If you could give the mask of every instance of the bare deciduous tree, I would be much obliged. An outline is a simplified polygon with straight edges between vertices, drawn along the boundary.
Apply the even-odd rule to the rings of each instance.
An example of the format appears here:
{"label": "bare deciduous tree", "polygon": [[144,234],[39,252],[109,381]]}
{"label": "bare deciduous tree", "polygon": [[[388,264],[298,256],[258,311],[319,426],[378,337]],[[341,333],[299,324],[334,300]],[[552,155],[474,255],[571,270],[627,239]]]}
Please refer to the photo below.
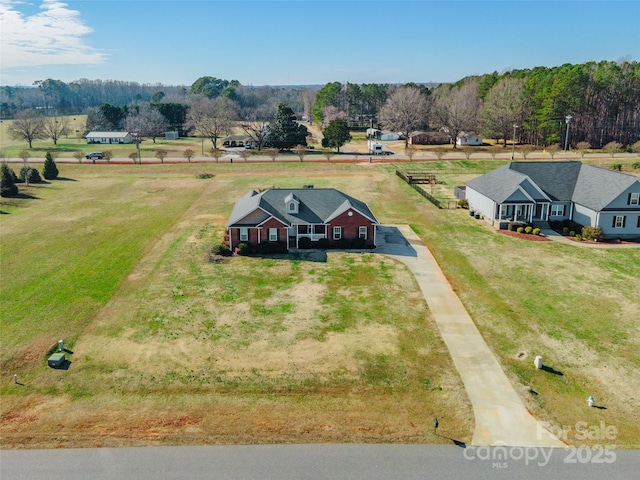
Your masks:
{"label": "bare deciduous tree", "polygon": [[297,145],[297,146],[293,148],[293,150],[300,160],[302,163],[307,152],[307,147],[303,145]]}
{"label": "bare deciduous tree", "polygon": [[264,143],[265,139],[269,132],[268,126],[268,122],[264,121],[250,121],[242,124],[242,128],[245,132],[255,143],[258,150],[262,150]]}
{"label": "bare deciduous tree", "polygon": [[347,113],[334,106],[328,106],[323,109],[323,123],[327,126],[333,119],[343,119],[347,118]]}
{"label": "bare deciduous tree", "polygon": [[12,138],[28,142],[30,148],[32,148],[32,141],[45,137],[44,126],[42,117],[36,115],[35,111],[31,110],[26,110],[19,113],[8,128],[10,134]]}
{"label": "bare deciduous tree", "polygon": [[191,149],[186,149],[183,153],[183,157],[187,159],[190,164],[191,160],[195,155],[195,151]]}
{"label": "bare deciduous tree", "polygon": [[54,145],[57,145],[57,141],[64,135],[67,135],[69,131],[69,122],[68,117],[48,117],[43,120],[43,132],[44,136],[53,140]]}
{"label": "bare deciduous tree", "polygon": [[218,163],[220,158],[226,153],[221,149],[215,148],[213,148],[209,150],[210,155],[215,159],[216,163]]}
{"label": "bare deciduous tree", "polygon": [[398,87],[388,98],[385,103],[380,112],[379,118],[384,127],[400,134],[404,137],[405,145],[406,149],[408,145],[409,137],[416,131],[424,127],[427,123],[427,119],[430,103],[427,96],[421,92],[418,88],[412,87]]}
{"label": "bare deciduous tree", "polygon": [[435,93],[436,97],[433,113],[434,122],[447,129],[453,143],[453,148],[456,149],[456,140],[460,132],[466,130],[476,130],[477,120],[480,104],[477,92],[478,88],[476,82],[468,82],[459,87],[450,88],[447,86],[440,86]]}
{"label": "bare deciduous tree", "polygon": [[311,110],[315,102],[316,97],[318,89],[308,88],[303,90],[301,94],[303,103],[304,114],[307,118],[310,123],[312,123],[312,117]]}
{"label": "bare deciduous tree", "polygon": [[237,116],[237,104],[228,98],[220,97],[213,99],[199,96],[193,103],[189,112],[188,119],[188,124],[196,129],[201,136],[210,140],[213,144],[213,148],[217,148],[217,140],[222,137],[228,135]]}
{"label": "bare deciduous tree", "polygon": [[618,142],[613,141],[608,143],[603,147],[603,150],[609,154],[611,158],[614,158],[615,154],[621,152],[622,148],[622,144]]}
{"label": "bare deciduous tree", "polygon": [[484,100],[481,112],[481,117],[480,121],[482,128],[486,135],[496,139],[501,138],[503,141],[503,147],[506,147],[506,142],[514,123],[521,123],[521,119],[523,114],[523,105],[522,92],[523,80],[508,77],[501,80],[489,90]]}
{"label": "bare deciduous tree", "polygon": [[576,145],[576,150],[580,153],[581,157],[581,159],[583,159],[586,152],[587,153],[591,148],[591,146],[589,142],[583,141],[582,142],[578,142]]}
{"label": "bare deciduous tree", "polygon": [[549,145],[546,149],[550,156],[552,160],[553,160],[555,156],[561,149],[559,144],[551,144],[553,145]]}
{"label": "bare deciduous tree", "polygon": [[161,149],[155,151],[155,155],[161,162],[162,164],[164,161],[164,159],[168,154],[167,150]]}
{"label": "bare deciduous tree", "polygon": [[270,148],[265,150],[270,158],[272,159],[272,162],[275,162],[276,157],[277,158],[279,151],[279,149],[277,148]]}
{"label": "bare deciduous tree", "polygon": [[417,151],[415,147],[411,146],[409,146],[405,148],[405,153],[409,159],[410,163],[411,162]]}
{"label": "bare deciduous tree", "polygon": [[169,129],[169,124],[164,116],[155,108],[148,105],[142,105],[137,110],[131,111],[125,120],[125,129],[130,132],[141,138],[151,138],[154,144],[157,137],[161,136]]}
{"label": "bare deciduous tree", "polygon": [[84,158],[84,152],[81,150],[75,150],[72,155],[79,163],[82,163],[82,159]]}

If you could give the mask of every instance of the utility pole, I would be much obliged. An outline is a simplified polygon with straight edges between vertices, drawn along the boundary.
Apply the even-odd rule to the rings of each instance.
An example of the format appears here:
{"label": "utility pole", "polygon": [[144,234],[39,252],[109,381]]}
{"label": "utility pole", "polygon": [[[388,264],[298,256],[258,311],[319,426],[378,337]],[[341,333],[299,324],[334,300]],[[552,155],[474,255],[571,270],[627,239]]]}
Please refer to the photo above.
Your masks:
{"label": "utility pole", "polygon": [[569,135],[570,127],[570,122],[573,117],[572,115],[568,115],[565,117],[567,129],[566,130],[566,135],[565,140],[564,151],[568,150]]}
{"label": "utility pole", "polygon": [[516,135],[516,131],[519,125],[515,124],[513,126],[513,132],[512,147],[512,151],[511,160],[513,161],[515,157],[515,151]]}

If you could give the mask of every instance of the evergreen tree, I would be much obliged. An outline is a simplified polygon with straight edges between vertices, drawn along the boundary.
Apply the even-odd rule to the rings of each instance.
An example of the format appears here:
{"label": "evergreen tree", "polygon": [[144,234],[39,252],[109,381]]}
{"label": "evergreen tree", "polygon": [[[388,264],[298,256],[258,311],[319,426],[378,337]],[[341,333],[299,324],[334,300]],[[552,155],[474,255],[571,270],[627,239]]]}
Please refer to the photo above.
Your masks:
{"label": "evergreen tree", "polygon": [[265,144],[270,147],[276,148],[280,150],[288,150],[298,145],[307,145],[306,138],[308,133],[307,128],[296,121],[294,112],[291,108],[284,104],[280,103],[277,108],[275,119],[269,126],[269,131],[265,139]]}
{"label": "evergreen tree", "polygon": [[33,168],[29,166],[23,166],[20,171],[19,179],[27,184],[36,183],[41,183],[42,181],[41,177],[37,169]]}
{"label": "evergreen tree", "polygon": [[335,118],[329,122],[328,126],[322,132],[324,137],[322,141],[322,146],[327,147],[336,148],[338,152],[341,146],[352,139],[349,131],[347,119]]}
{"label": "evergreen tree", "polygon": [[57,179],[59,172],[54,160],[53,159],[50,152],[46,152],[45,160],[42,174],[45,179],[50,180]]}
{"label": "evergreen tree", "polygon": [[0,169],[0,196],[5,197],[10,197],[14,196],[18,194],[18,188],[15,184],[15,173],[10,169],[6,163],[3,163]]}

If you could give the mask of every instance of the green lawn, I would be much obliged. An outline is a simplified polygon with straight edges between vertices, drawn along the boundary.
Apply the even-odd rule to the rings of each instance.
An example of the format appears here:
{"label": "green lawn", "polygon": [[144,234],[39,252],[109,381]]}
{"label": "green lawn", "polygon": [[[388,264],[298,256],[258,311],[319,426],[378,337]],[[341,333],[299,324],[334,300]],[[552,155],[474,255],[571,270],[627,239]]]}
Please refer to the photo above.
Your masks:
{"label": "green lawn", "polygon": [[[219,265],[203,261],[208,248],[222,239],[225,223],[235,200],[251,189],[308,185],[335,187],[367,202],[383,224],[410,224],[432,251],[531,412],[554,425],[575,425],[576,421],[617,426],[617,445],[637,447],[640,436],[640,373],[637,281],[640,276],[640,249],[594,250],[547,242],[531,242],[501,235],[461,210],[437,210],[395,175],[394,164],[268,164],[173,165],[62,165],[61,180],[28,189],[33,198],[3,199],[0,234],[2,342],[0,389],[5,438],[13,446],[41,446],[336,441],[438,442],[427,425],[434,411],[447,422],[450,437],[468,441],[473,428],[472,415],[458,378],[416,286],[404,267],[373,255],[329,254],[326,262],[237,258]],[[75,351],[69,372],[47,369],[46,354],[60,337]],[[465,181],[468,173],[449,173],[442,176],[449,186]],[[549,372],[532,368],[535,355],[542,355]],[[588,394],[607,409],[585,409]],[[14,386],[9,372],[19,373],[27,387]],[[195,174],[207,169],[215,178],[197,181]]]}

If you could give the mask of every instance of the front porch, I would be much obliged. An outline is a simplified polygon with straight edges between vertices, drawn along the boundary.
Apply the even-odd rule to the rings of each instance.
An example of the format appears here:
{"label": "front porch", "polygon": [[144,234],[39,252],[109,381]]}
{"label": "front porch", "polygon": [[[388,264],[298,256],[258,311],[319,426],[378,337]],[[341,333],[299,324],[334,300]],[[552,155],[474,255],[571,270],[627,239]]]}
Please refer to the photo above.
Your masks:
{"label": "front porch", "polygon": [[288,248],[298,248],[298,243],[301,237],[309,238],[313,242],[328,238],[327,230],[328,226],[323,224],[317,224],[311,225],[306,224],[302,225],[294,225],[288,229]]}
{"label": "front porch", "polygon": [[536,221],[547,222],[549,217],[549,203],[518,203],[516,204],[498,204],[496,219],[502,224],[504,222],[523,222],[532,223]]}

